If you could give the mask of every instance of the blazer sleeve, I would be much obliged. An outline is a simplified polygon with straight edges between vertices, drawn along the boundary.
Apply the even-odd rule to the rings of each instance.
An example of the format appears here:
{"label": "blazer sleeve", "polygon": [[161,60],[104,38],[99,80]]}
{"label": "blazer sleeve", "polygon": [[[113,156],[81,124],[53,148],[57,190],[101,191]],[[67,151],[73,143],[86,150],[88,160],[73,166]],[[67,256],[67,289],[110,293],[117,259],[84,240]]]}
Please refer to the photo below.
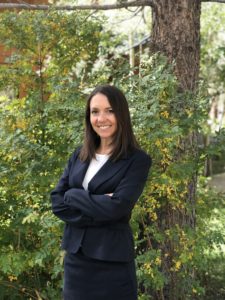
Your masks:
{"label": "blazer sleeve", "polygon": [[111,221],[118,220],[130,214],[135,204],[142,192],[148,175],[149,169],[151,165],[151,159],[148,155],[141,151],[135,156],[132,162],[125,175],[115,190],[112,196],[105,195],[101,195],[93,194],[88,191],[82,189],[72,188],[65,192],[64,199],[64,203],[73,209],[78,209],[86,216],[93,218],[94,221],[98,222]]}
{"label": "blazer sleeve", "polygon": [[66,191],[69,190],[69,173],[72,161],[78,156],[78,149],[70,158],[62,176],[61,177],[55,189],[51,192],[52,210],[55,215],[63,221],[67,223],[71,223],[79,227],[85,226],[89,226],[92,222],[92,218],[84,215],[81,211],[81,210],[75,208],[71,208],[68,204],[64,202],[64,196]]}

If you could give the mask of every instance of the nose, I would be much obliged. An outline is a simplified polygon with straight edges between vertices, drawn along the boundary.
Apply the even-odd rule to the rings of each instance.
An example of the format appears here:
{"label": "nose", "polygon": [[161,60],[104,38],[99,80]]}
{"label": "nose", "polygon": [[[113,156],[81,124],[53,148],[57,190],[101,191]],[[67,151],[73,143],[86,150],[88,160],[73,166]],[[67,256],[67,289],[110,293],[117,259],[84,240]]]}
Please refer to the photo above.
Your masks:
{"label": "nose", "polygon": [[99,113],[98,118],[98,122],[104,122],[106,119],[106,114],[104,112],[100,112],[102,113]]}

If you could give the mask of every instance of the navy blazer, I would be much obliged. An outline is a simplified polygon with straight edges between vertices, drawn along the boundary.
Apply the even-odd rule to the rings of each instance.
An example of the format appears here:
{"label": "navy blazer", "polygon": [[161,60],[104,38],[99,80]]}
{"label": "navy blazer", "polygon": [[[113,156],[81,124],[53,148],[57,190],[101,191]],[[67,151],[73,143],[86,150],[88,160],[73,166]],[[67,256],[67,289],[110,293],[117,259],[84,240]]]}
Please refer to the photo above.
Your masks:
{"label": "navy blazer", "polygon": [[[151,159],[143,150],[136,150],[128,156],[115,162],[108,160],[95,175],[89,183],[88,190],[84,190],[82,183],[89,164],[88,162],[82,162],[79,158],[79,149],[77,149],[70,158],[66,168],[55,189],[51,192],[52,206],[53,213],[58,217],[65,222],[65,226],[62,244],[62,248],[71,253],[76,253],[81,246],[84,254],[92,258],[110,261],[121,261],[128,262],[134,258],[134,245],[132,232],[129,223],[131,212],[135,204],[142,192],[146,181],[151,163]],[[112,196],[106,195],[113,192]]]}

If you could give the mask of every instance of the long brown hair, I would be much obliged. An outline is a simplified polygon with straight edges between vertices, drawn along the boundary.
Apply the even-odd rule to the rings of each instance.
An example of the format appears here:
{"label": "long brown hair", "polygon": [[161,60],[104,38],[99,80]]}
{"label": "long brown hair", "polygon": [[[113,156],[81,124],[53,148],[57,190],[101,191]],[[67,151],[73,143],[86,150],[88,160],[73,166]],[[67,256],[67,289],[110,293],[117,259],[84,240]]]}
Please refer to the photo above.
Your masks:
{"label": "long brown hair", "polygon": [[132,127],[128,105],[125,95],[119,89],[114,86],[108,85],[102,85],[96,87],[89,96],[87,100],[85,115],[85,130],[84,143],[81,149],[80,154],[80,159],[83,161],[90,160],[95,157],[95,153],[100,144],[100,138],[93,129],[90,120],[90,104],[92,97],[99,93],[106,96],[115,114],[117,122],[117,130],[112,142],[113,148],[110,159],[114,161],[126,156],[135,149],[139,148],[139,146],[134,135]]}

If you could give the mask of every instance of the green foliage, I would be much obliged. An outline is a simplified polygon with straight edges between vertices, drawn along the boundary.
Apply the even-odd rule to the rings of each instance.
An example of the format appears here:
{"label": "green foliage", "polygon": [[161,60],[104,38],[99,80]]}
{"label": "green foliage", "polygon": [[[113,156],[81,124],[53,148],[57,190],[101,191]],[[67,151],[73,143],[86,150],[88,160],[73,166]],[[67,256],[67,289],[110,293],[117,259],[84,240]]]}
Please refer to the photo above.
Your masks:
{"label": "green foliage", "polygon": [[101,35],[101,22],[96,19],[89,19],[86,13],[76,13],[64,14],[55,12],[37,12],[1,13],[0,28],[0,42],[7,47],[13,48],[12,56],[8,60],[8,64],[0,68],[0,90],[12,90],[15,95],[24,94],[22,98],[11,98],[2,96],[0,100],[0,121],[1,125],[0,136],[1,143],[0,156],[0,197],[1,201],[0,242],[0,299],[60,299],[63,253],[60,252],[60,242],[63,228],[61,222],[55,218],[51,212],[49,194],[56,183],[66,161],[76,145],[80,143],[82,131],[85,89],[91,85],[91,79],[87,75],[93,65],[98,58],[99,46]]}
{"label": "green foliage", "polygon": [[[139,76],[131,76],[129,84],[123,75],[120,80],[121,88],[127,91],[135,130],[140,144],[153,156],[153,164],[145,191],[138,203],[133,214],[132,223],[136,238],[136,247],[139,285],[140,289],[139,299],[211,299],[216,295],[218,299],[224,295],[222,279],[225,271],[221,267],[216,270],[213,266],[213,262],[221,263],[224,257],[225,234],[223,228],[223,214],[224,196],[214,193],[207,188],[205,179],[201,176],[206,158],[224,152],[224,131],[222,130],[218,133],[214,143],[207,147],[201,143],[205,131],[209,108],[209,99],[205,91],[205,86],[200,85],[199,90],[195,93],[180,94],[177,90],[177,82],[172,70],[172,66],[168,66],[166,59],[157,55],[142,63]],[[189,199],[193,179],[197,173],[199,177],[197,196]],[[213,293],[213,286],[217,280],[218,291]],[[207,280],[213,284],[208,287]],[[212,224],[220,224],[216,226]],[[213,276],[209,275],[213,272]]]}
{"label": "green foliage", "polygon": [[[91,87],[103,82],[112,82],[125,91],[130,103],[130,107],[134,128],[139,142],[153,158],[153,164],[146,188],[133,213],[132,224],[136,242],[136,246],[140,300],[161,299],[211,299],[216,295],[217,299],[224,296],[222,281],[225,272],[221,262],[224,257],[224,205],[222,195],[218,195],[207,189],[205,177],[199,177],[196,202],[192,204],[188,195],[188,190],[197,173],[201,174],[206,157],[223,153],[224,132],[220,130],[214,144],[207,148],[201,144],[197,144],[197,138],[204,133],[208,112],[208,99],[202,91],[204,87],[194,94],[178,94],[177,83],[172,70],[165,59],[157,55],[142,62],[138,75],[130,70],[127,58],[113,55],[112,48],[121,42],[118,38],[113,42],[111,32],[103,32],[101,20],[89,18],[87,14],[81,12],[65,14],[53,12],[38,12],[2,13],[0,17],[0,42],[14,49],[8,65],[0,67],[0,90],[11,90],[15,97],[0,96],[0,208],[2,213],[0,223],[0,299],[59,299],[62,283],[62,272],[63,252],[59,251],[63,224],[51,214],[49,192],[55,185],[66,161],[75,146],[80,143],[83,126],[83,112],[85,95]],[[194,230],[191,221],[195,222],[192,213],[194,207],[196,211],[196,226]],[[176,298],[168,290],[169,285],[173,287],[176,293]],[[215,285],[218,291],[213,291]]]}
{"label": "green foliage", "polygon": [[225,222],[224,218],[225,208],[225,194],[216,193],[214,190],[210,190],[207,186],[207,182],[205,178],[200,177],[199,183],[198,196],[198,247],[196,250],[202,249],[198,256],[200,260],[197,276],[201,284],[204,288],[205,292],[203,299],[211,300],[216,299],[223,299],[225,295],[224,283],[225,269],[224,265],[225,253],[224,244],[225,246]]}
{"label": "green foliage", "polygon": [[201,72],[207,82],[212,94],[216,95],[224,92],[225,62],[224,60],[225,50],[224,24],[225,14],[225,8],[219,4],[213,4],[205,3],[202,8],[201,27]]}
{"label": "green foliage", "polygon": [[[166,59],[157,56],[148,61],[142,63],[141,78],[138,82],[134,98],[135,113],[134,114],[135,126],[140,141],[153,157],[153,166],[151,172],[150,181],[146,188],[145,194],[137,207],[142,215],[144,232],[144,236],[147,252],[154,253],[157,248],[157,256],[150,263],[147,255],[144,265],[143,273],[146,277],[144,288],[145,293],[153,296],[148,299],[162,299],[162,297],[173,299],[175,293],[178,300],[184,292],[186,299],[194,298],[195,283],[189,274],[194,267],[193,256],[195,235],[191,227],[191,215],[193,207],[188,199],[188,186],[198,170],[198,155],[195,143],[190,143],[192,134],[198,130],[206,113],[206,105],[204,98],[197,95],[185,94],[180,95],[177,91],[177,83],[172,71],[172,67],[167,65]],[[173,287],[167,292],[167,286]],[[151,273],[152,280],[147,279]]]}

